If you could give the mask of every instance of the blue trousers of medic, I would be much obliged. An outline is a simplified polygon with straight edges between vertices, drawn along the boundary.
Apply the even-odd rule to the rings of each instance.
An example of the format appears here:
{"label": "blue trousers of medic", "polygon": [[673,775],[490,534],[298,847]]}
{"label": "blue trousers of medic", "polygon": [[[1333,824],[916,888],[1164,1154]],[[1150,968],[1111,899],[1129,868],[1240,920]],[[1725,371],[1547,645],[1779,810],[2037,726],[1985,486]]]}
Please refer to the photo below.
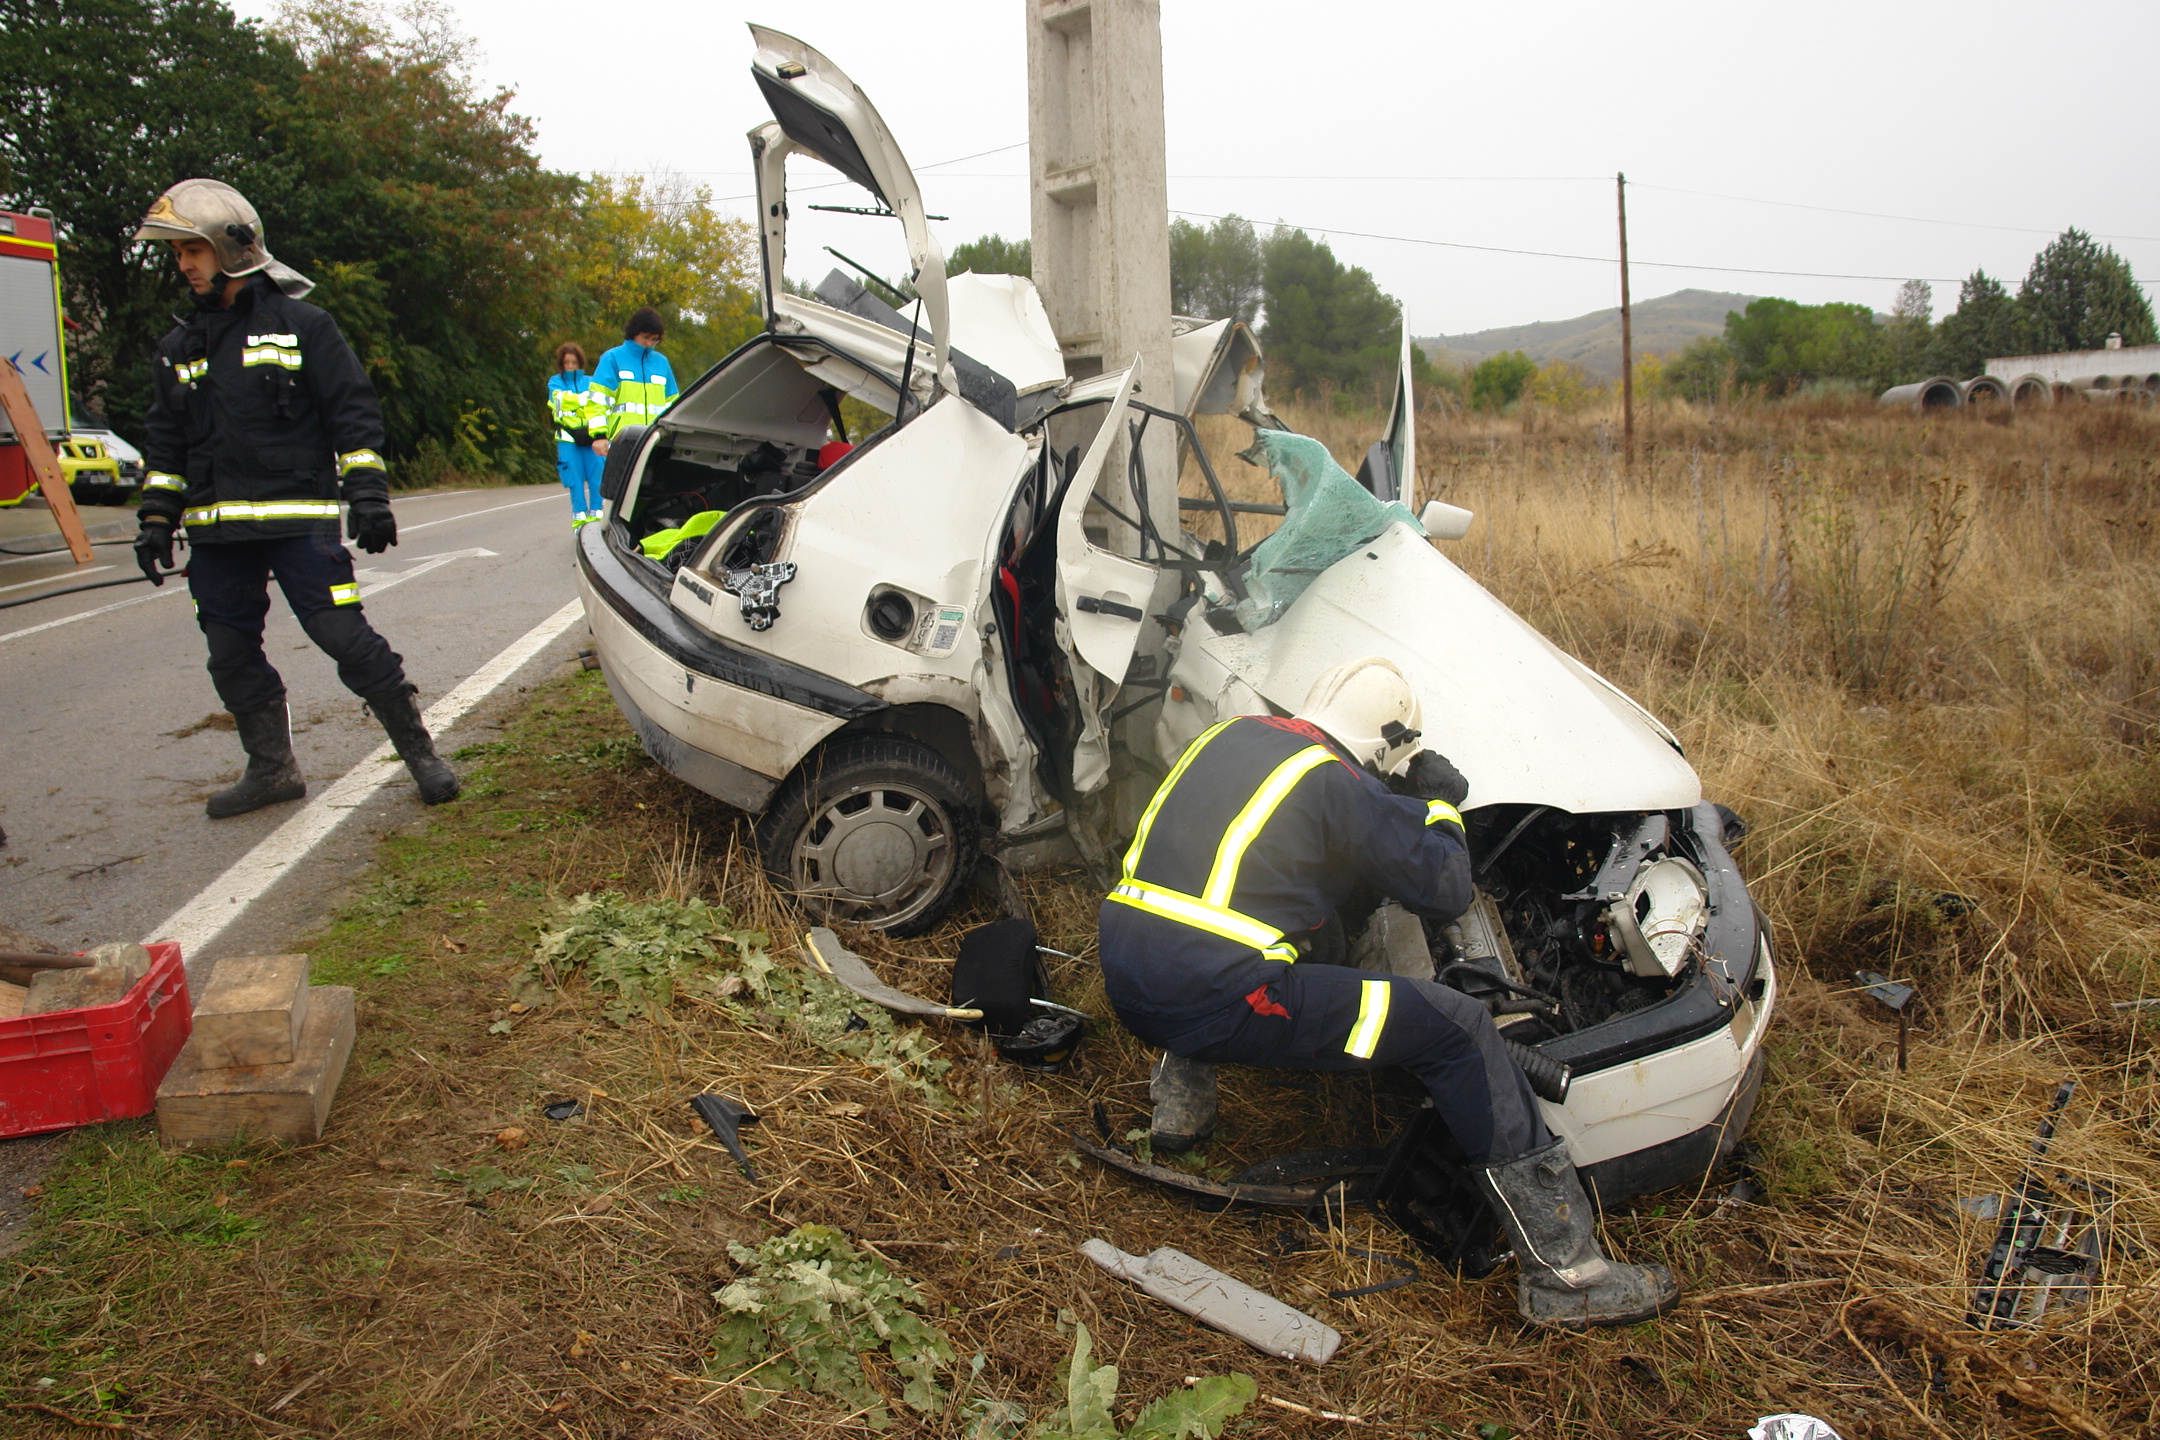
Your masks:
{"label": "blue trousers of medic", "polygon": [[1397,796],[1319,729],[1300,720],[1244,717],[1218,725],[1189,747],[1149,805],[1125,861],[1123,877],[1100,908],[1100,954],[1107,994],[1121,1021],[1142,1040],[1191,1061],[1330,1071],[1402,1066],[1419,1078],[1471,1164],[1484,1167],[1552,1144],[1533,1093],[1482,1004],[1439,983],[1298,960],[1298,938],[1316,932],[1360,886],[1370,886],[1422,916],[1448,921],[1468,909],[1474,897],[1461,819],[1451,805]]}

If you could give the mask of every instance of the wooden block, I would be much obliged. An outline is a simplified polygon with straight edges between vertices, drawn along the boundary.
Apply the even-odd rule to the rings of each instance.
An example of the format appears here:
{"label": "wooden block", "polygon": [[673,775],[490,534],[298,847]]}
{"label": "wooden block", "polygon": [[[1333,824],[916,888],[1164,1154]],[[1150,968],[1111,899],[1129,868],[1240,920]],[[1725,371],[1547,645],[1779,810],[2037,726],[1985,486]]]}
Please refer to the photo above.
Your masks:
{"label": "wooden block", "polygon": [[0,1020],[17,1018],[23,1014],[28,994],[27,987],[0,982]]}
{"label": "wooden block", "polygon": [[228,958],[218,962],[194,1010],[191,1047],[203,1069],[284,1064],[294,1061],[305,1025],[308,1002],[308,957],[303,954]]}
{"label": "wooden block", "polygon": [[44,1014],[113,1003],[124,998],[132,985],[120,970],[91,968],[39,971],[28,988],[24,1014]]}
{"label": "wooden block", "polygon": [[326,986],[312,988],[296,1057],[289,1063],[223,1068],[203,1067],[197,1053],[198,1032],[180,1052],[159,1090],[157,1108],[161,1142],[168,1147],[214,1145],[245,1138],[304,1145],[319,1140],[355,1037],[354,991],[350,987]]}

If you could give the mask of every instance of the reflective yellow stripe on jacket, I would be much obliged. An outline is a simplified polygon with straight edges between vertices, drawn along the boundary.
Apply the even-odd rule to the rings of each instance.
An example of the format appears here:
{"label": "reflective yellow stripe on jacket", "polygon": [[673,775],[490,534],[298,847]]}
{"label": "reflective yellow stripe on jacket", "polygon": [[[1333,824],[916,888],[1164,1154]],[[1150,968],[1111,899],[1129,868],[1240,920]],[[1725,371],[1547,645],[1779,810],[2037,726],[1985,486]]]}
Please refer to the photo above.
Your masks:
{"label": "reflective yellow stripe on jacket", "polygon": [[186,483],[182,476],[168,472],[148,471],[145,481],[145,488],[149,490],[161,490],[184,491]]}
{"label": "reflective yellow stripe on jacket", "polygon": [[340,513],[337,501],[289,501],[251,502],[229,501],[184,511],[183,520],[186,525],[205,525],[234,520],[273,520],[323,518],[336,519]]}
{"label": "reflective yellow stripe on jacket", "polygon": [[1125,858],[1124,876],[1107,898],[1254,948],[1264,957],[1294,964],[1298,953],[1280,929],[1229,907],[1244,854],[1304,775],[1337,757],[1323,745],[1307,746],[1279,764],[1258,787],[1224,832],[1202,895],[1194,896],[1138,879],[1135,873],[1151,830],[1165,800],[1203,748],[1233,722],[1225,720],[1201,735],[1171,770],[1144,813]]}

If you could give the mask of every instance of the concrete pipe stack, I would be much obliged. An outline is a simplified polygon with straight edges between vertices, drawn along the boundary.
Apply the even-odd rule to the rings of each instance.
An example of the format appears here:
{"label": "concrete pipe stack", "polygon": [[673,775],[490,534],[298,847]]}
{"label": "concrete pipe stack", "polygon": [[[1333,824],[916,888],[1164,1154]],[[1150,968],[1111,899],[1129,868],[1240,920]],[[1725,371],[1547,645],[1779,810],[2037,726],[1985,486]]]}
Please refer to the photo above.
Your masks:
{"label": "concrete pipe stack", "polygon": [[1949,377],[1937,376],[1916,383],[1892,387],[1879,396],[1879,403],[1885,406],[1900,406],[1919,411],[1959,408],[1964,402],[1964,394],[1959,382]]}
{"label": "concrete pipe stack", "polygon": [[2051,405],[2056,397],[2055,388],[2046,377],[2035,373],[2027,373],[2015,378],[2008,387],[2009,395],[2015,407]]}
{"label": "concrete pipe stack", "polygon": [[1961,389],[1962,403],[1968,406],[1977,405],[2010,404],[2010,391],[2001,381],[1992,376],[1982,375],[1964,383]]}

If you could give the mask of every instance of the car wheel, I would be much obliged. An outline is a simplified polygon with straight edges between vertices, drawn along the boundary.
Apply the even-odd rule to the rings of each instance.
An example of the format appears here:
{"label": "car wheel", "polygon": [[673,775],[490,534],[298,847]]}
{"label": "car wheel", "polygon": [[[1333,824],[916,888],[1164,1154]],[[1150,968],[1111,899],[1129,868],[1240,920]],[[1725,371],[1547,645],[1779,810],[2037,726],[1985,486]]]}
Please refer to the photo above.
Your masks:
{"label": "car wheel", "polygon": [[974,865],[977,837],[977,802],[967,781],[939,753],[915,741],[893,737],[867,737],[839,742],[816,755],[789,780],[757,828],[760,851],[771,877],[820,918],[875,926],[901,936],[919,933],[933,926],[949,908]]}

